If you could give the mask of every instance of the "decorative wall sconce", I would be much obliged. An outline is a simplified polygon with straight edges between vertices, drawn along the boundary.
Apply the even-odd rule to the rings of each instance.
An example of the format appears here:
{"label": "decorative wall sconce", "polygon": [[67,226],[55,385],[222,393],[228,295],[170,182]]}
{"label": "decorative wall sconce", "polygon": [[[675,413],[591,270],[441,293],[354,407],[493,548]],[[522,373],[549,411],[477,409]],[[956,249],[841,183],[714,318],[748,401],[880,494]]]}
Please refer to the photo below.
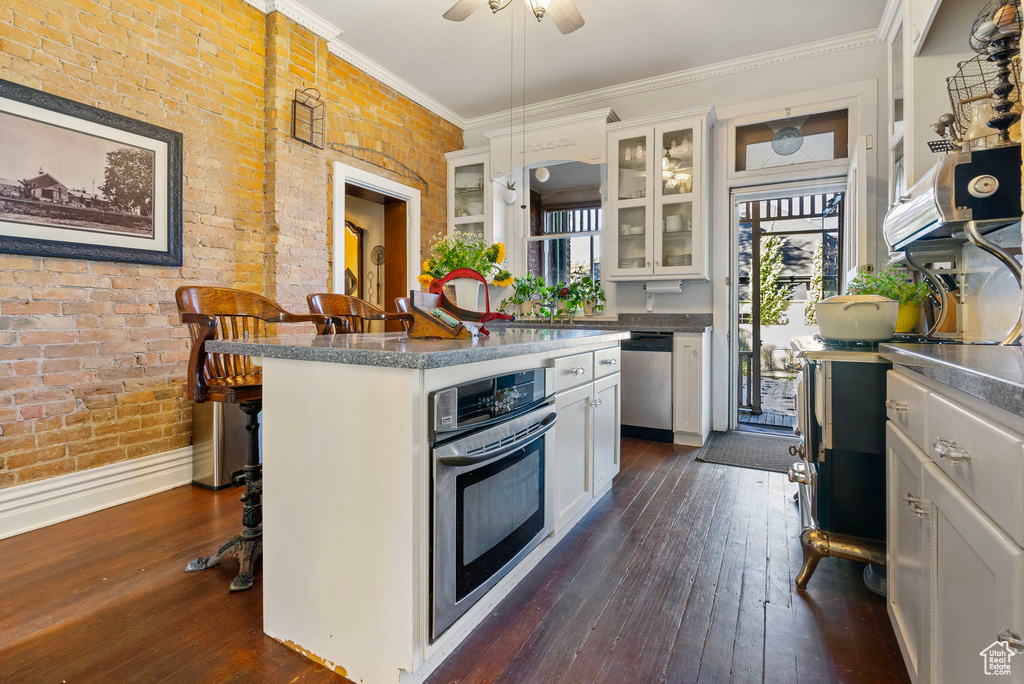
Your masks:
{"label": "decorative wall sconce", "polygon": [[302,142],[313,146],[319,149],[323,149],[325,144],[325,130],[326,106],[317,89],[313,88],[309,88],[302,90],[296,90],[293,102],[292,123],[292,137]]}

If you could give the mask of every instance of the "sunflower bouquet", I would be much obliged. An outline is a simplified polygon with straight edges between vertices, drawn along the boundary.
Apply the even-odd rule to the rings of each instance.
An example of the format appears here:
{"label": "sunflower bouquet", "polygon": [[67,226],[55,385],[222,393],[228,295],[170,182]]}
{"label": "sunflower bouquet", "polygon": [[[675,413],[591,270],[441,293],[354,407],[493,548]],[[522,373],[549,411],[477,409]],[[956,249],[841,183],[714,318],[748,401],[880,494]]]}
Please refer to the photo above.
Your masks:
{"label": "sunflower bouquet", "polygon": [[475,235],[461,232],[453,232],[446,235],[435,237],[431,242],[431,248],[434,256],[422,263],[422,273],[418,277],[419,282],[426,288],[433,280],[442,278],[456,269],[465,268],[473,269],[491,281],[494,286],[505,287],[513,282],[513,278],[510,272],[501,267],[506,254],[505,246],[501,243],[488,244],[484,239]]}

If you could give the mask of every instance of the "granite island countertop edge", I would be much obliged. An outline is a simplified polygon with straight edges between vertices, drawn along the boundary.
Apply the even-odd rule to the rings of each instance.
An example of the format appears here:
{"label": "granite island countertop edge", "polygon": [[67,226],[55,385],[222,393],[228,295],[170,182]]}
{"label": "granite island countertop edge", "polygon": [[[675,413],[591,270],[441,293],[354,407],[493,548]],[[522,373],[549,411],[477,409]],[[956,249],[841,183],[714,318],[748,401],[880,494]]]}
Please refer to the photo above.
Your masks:
{"label": "granite island countertop edge", "polygon": [[[628,333],[619,331],[584,329],[573,332],[590,334],[543,340],[525,340],[502,344],[467,346],[461,348],[414,351],[394,349],[340,348],[315,345],[316,337],[285,336],[265,338],[259,341],[216,340],[207,343],[208,352],[229,353],[257,357],[394,368],[427,370],[573,348],[608,342],[617,342],[628,337]],[[403,333],[382,333],[377,339],[385,342],[407,340]],[[440,340],[439,343],[464,344],[475,342],[470,340]],[[417,341],[417,344],[429,344],[429,341]]]}

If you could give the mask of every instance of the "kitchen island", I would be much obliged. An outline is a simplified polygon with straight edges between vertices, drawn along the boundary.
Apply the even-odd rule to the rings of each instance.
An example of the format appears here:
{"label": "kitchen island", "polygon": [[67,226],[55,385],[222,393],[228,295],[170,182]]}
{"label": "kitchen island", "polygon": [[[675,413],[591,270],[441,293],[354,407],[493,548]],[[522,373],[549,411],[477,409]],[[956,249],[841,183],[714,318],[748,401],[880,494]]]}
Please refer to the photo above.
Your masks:
{"label": "kitchen island", "polygon": [[[618,465],[618,344],[627,332],[514,328],[492,331],[491,337],[466,340],[417,340],[400,333],[274,337],[251,341],[208,342],[208,351],[260,357],[263,369],[264,549],[262,572],[265,633],[352,680],[369,683],[420,681],[441,662],[610,487]],[[493,376],[539,370],[553,403],[546,405],[559,416],[546,440],[550,448],[543,476],[551,532],[442,634],[431,633],[431,572],[433,455],[430,398],[435,391]]]}

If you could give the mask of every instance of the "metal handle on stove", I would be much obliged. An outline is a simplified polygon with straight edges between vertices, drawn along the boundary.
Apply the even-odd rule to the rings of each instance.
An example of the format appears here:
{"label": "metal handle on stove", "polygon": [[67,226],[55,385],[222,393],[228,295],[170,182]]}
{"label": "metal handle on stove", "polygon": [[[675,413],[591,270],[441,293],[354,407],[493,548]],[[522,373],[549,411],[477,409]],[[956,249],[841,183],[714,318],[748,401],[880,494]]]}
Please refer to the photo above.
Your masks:
{"label": "metal handle on stove", "polygon": [[892,411],[894,413],[898,414],[907,412],[908,408],[907,404],[893,399],[887,399],[885,402],[885,408]]}
{"label": "metal handle on stove", "polygon": [[912,516],[918,519],[922,519],[928,515],[928,510],[920,505],[920,498],[912,495],[908,492],[903,497],[904,502],[910,509]]}
{"label": "metal handle on stove", "polygon": [[554,427],[558,414],[550,413],[541,420],[521,431],[500,441],[487,445],[483,451],[461,455],[445,456],[438,458],[439,463],[446,466],[463,466],[479,464],[496,457],[511,453],[520,448],[523,444],[533,441],[536,437],[544,434]]}
{"label": "metal handle on stove", "polygon": [[807,471],[803,463],[798,464],[794,464],[794,466],[788,469],[787,474],[790,482],[809,485],[812,484],[812,480],[811,475]]}
{"label": "metal handle on stove", "polygon": [[789,450],[790,455],[800,458],[802,460],[806,460],[805,453],[804,444],[800,444],[796,445],[790,445]]}
{"label": "metal handle on stove", "polygon": [[959,448],[956,442],[942,438],[936,438],[933,443],[933,447],[939,457],[947,459],[951,465],[955,466],[973,460],[969,451]]}

